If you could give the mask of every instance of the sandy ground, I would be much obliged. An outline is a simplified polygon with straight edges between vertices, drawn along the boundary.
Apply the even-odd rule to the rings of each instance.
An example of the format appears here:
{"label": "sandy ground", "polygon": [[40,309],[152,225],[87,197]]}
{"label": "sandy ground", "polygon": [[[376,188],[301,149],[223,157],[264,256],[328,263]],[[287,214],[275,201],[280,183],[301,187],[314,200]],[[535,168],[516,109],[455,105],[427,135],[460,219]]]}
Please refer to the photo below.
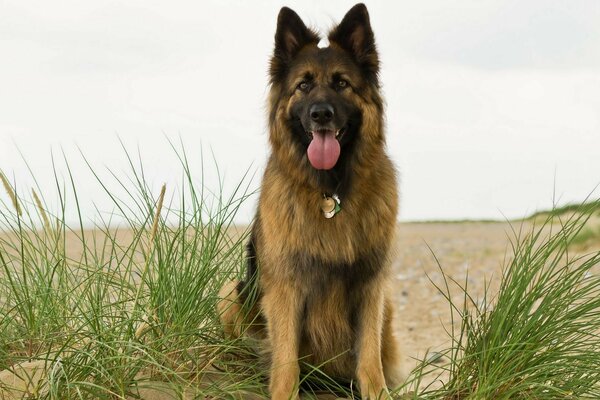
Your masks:
{"label": "sandy ground", "polygon": [[[409,369],[416,364],[415,358],[422,358],[429,351],[441,350],[450,343],[446,330],[452,328],[448,303],[434,285],[443,285],[443,279],[436,258],[447,276],[463,283],[466,281],[472,296],[481,298],[486,280],[491,283],[492,293],[496,290],[500,277],[502,266],[511,255],[510,238],[515,238],[509,223],[486,223],[471,222],[467,223],[404,223],[399,225],[393,264],[393,273],[391,285],[397,306],[397,331],[402,344],[406,368]],[[15,385],[14,374],[10,371],[0,371],[0,380],[6,382],[12,380]],[[460,303],[462,299],[458,290],[454,290],[454,300]],[[148,394],[145,398],[162,398]],[[530,228],[525,223],[524,228]],[[519,223],[512,224],[518,227]],[[588,248],[586,252],[593,250]]]}
{"label": "sandy ground", "polygon": [[[392,285],[397,305],[397,329],[404,353],[405,364],[409,369],[416,364],[415,358],[422,359],[426,353],[444,349],[449,345],[450,341],[445,329],[452,329],[450,310],[447,300],[435,286],[444,287],[443,274],[461,283],[467,283],[469,292],[476,298],[482,297],[486,281],[491,282],[491,287],[497,287],[506,255],[510,256],[511,251],[509,238],[512,236],[510,224],[506,223],[414,223],[400,225],[398,231],[396,255],[393,265],[394,272]],[[462,305],[461,292],[455,286],[452,291],[454,301]]]}
{"label": "sandy ground", "polygon": [[[406,365],[415,366],[414,358],[423,358],[427,351],[441,350],[449,345],[450,341],[444,327],[450,330],[452,326],[448,302],[434,286],[444,287],[443,276],[437,261],[447,276],[462,284],[467,283],[469,293],[479,302],[483,301],[483,292],[488,281],[489,293],[497,293],[503,266],[509,262],[512,255],[511,241],[515,240],[514,229],[520,229],[521,222],[510,223],[424,223],[400,224],[398,231],[398,246],[394,264],[394,280],[393,285],[398,307],[398,320],[397,329],[404,351]],[[600,243],[594,243],[590,246],[574,248],[577,253],[589,253],[600,249]],[[455,287],[452,291],[453,301],[460,305],[463,301],[462,292]],[[531,224],[525,222],[521,228],[526,232],[532,228]]]}
{"label": "sandy ground", "polygon": [[428,350],[433,351],[443,349],[449,342],[444,326],[449,327],[451,322],[448,304],[441,293],[435,288],[434,283],[439,286],[443,285],[443,276],[438,263],[443,267],[444,273],[460,282],[464,282],[468,270],[469,276],[469,283],[472,289],[481,286],[485,277],[497,275],[507,244],[506,226],[502,224],[474,223],[448,224],[430,223],[400,224],[398,231],[396,255],[393,264],[392,290],[397,304],[397,328],[405,357],[405,363],[410,366],[415,365],[413,358],[422,358]]}

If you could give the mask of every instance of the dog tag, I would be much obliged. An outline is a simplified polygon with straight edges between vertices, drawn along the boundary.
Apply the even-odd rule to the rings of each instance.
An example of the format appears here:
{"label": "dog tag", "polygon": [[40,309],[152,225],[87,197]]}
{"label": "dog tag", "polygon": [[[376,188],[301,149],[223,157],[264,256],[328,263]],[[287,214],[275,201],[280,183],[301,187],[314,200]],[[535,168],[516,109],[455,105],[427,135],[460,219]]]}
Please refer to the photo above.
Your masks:
{"label": "dog tag", "polygon": [[338,196],[335,194],[332,196],[324,196],[321,202],[321,207],[323,214],[325,218],[329,219],[336,215],[341,209],[340,201]]}
{"label": "dog tag", "polygon": [[336,203],[334,199],[331,197],[326,197],[322,198],[321,204],[321,208],[324,213],[329,213],[333,211],[334,211]]}

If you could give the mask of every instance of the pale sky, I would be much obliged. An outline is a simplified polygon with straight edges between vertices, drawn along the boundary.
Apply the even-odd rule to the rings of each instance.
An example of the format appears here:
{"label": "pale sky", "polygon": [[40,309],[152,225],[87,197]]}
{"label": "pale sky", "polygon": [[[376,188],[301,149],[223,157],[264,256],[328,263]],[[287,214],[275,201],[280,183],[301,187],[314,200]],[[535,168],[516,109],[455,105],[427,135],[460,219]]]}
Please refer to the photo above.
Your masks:
{"label": "pale sky", "polygon": [[[65,152],[78,183],[85,218],[93,219],[94,204],[102,211],[110,211],[112,206],[84,166],[78,147],[99,170],[107,167],[124,176],[128,168],[117,137],[135,154],[140,147],[146,174],[157,194],[163,181],[174,192],[182,172],[166,138],[183,141],[198,178],[200,148],[208,159],[212,149],[228,186],[233,186],[249,168],[256,176],[253,184],[256,188],[268,153],[265,114],[268,59],[271,53],[277,13],[282,5],[293,7],[308,24],[325,32],[355,3],[347,1],[235,1],[126,1],[0,1],[0,168],[26,194],[33,183],[17,149],[21,150],[51,200],[54,196],[50,155]],[[553,197],[563,203],[585,199],[600,182],[600,2],[596,0],[434,1],[366,1],[382,60],[381,78],[387,102],[388,150],[400,171],[401,220],[518,217],[552,205]],[[205,172],[205,184],[211,189],[217,188],[216,170],[209,165]],[[256,204],[250,200],[240,213],[239,222],[250,221]],[[59,174],[64,175],[65,169],[59,161]],[[0,191],[0,200],[7,201],[6,193]]]}

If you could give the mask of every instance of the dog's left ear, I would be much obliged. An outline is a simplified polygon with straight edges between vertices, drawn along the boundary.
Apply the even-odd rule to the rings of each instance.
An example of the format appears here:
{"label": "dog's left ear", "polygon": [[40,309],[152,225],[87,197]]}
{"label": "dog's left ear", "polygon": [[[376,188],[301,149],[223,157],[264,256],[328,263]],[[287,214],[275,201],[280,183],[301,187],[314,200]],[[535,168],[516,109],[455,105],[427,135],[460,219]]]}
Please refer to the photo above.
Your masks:
{"label": "dog's left ear", "polygon": [[366,6],[362,2],[352,7],[344,17],[340,24],[333,28],[328,37],[331,44],[335,43],[351,54],[365,73],[377,82],[377,77],[379,70],[379,61],[373,32],[371,28],[369,16]]}

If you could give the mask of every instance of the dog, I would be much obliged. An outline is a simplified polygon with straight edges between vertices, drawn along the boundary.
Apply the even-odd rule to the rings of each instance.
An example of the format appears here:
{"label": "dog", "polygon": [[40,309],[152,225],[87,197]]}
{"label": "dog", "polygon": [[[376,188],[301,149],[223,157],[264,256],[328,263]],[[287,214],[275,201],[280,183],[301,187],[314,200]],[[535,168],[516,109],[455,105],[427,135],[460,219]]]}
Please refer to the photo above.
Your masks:
{"label": "dog", "polygon": [[[294,11],[284,6],[278,16],[274,50],[270,63],[270,90],[268,100],[269,141],[271,151],[262,181],[258,208],[247,247],[248,257],[246,280],[229,282],[220,291],[218,310],[226,335],[236,337],[254,329],[259,335],[256,321],[264,321],[264,332],[270,352],[270,394],[274,400],[298,398],[301,363],[317,366],[331,376],[357,381],[362,399],[374,399],[387,396],[388,388],[401,383],[399,348],[393,330],[394,308],[387,288],[391,249],[395,231],[398,203],[396,171],[386,152],[384,129],[384,109],[379,80],[379,59],[367,9],[362,3],[349,10],[340,23],[328,33],[329,47],[319,47],[320,38],[316,32],[308,28]],[[248,310],[248,293],[255,293],[256,301]]]}

